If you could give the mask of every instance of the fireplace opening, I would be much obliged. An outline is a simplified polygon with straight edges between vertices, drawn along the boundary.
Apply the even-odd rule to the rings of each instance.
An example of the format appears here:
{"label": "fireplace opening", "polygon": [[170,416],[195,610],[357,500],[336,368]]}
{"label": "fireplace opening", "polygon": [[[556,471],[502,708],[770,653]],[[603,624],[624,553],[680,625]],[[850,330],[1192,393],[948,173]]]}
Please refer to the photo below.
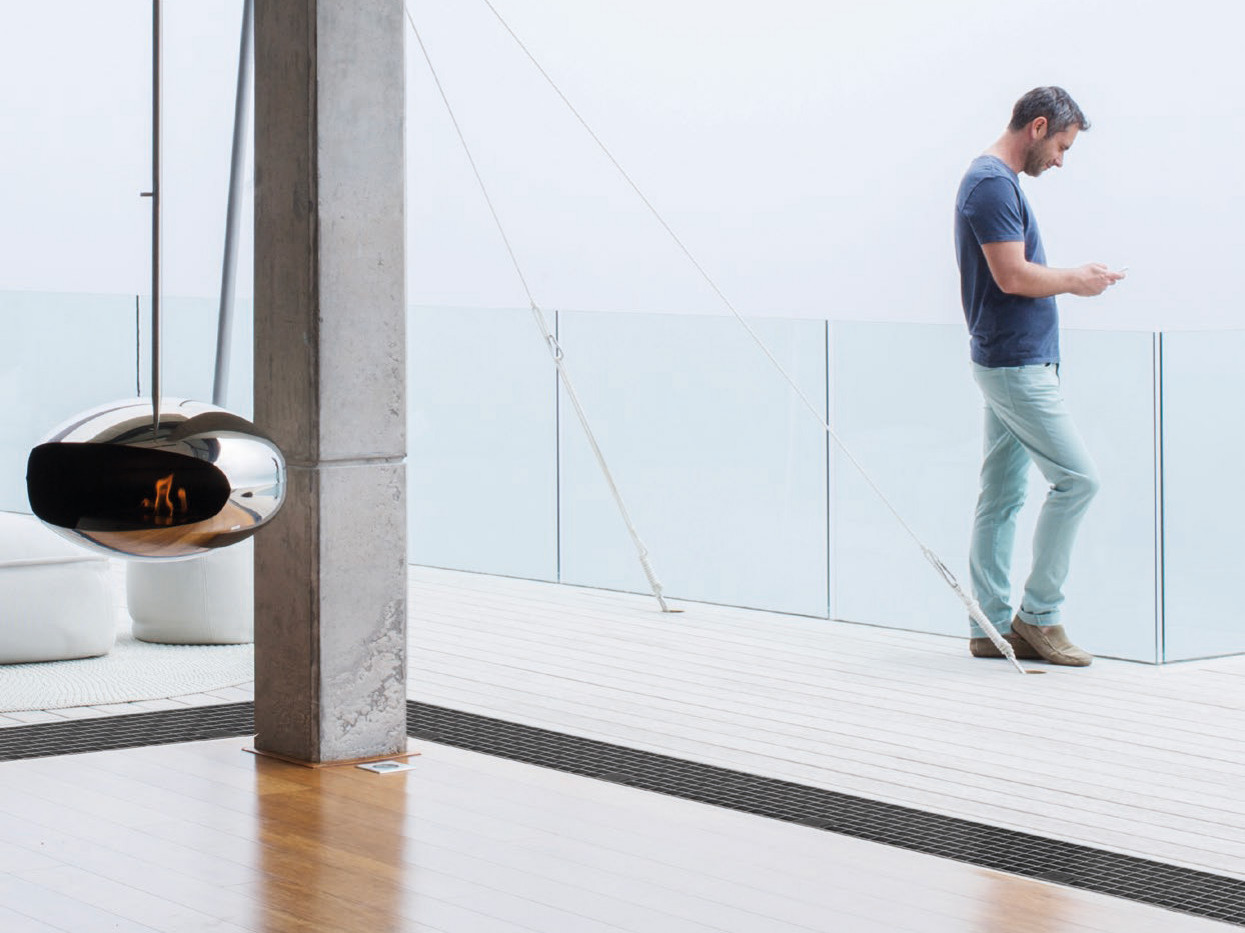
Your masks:
{"label": "fireplace opening", "polygon": [[95,531],[127,531],[188,525],[209,519],[221,511],[230,497],[231,485],[222,472],[210,463],[177,453],[162,450],[89,443],[44,443],[32,449],[28,461],[28,491],[32,512],[44,522],[68,529]]}

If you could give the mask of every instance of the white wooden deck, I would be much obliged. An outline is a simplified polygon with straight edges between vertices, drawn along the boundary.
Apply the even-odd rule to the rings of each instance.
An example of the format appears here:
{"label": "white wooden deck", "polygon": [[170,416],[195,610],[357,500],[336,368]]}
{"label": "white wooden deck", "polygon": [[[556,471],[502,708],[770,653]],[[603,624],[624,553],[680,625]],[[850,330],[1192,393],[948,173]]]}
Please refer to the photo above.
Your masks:
{"label": "white wooden deck", "polygon": [[409,696],[418,700],[578,735],[1245,878],[1245,657],[1159,666],[1099,660],[1089,669],[1043,668],[1043,676],[1021,676],[1006,662],[970,658],[964,640],[684,602],[684,614],[662,615],[649,597],[425,568],[412,568]]}
{"label": "white wooden deck", "polygon": [[[963,640],[694,603],[682,603],[683,614],[662,615],[650,597],[426,568],[411,568],[410,698],[633,747],[1245,878],[1245,657],[1157,666],[1100,660],[1086,670],[1061,669],[1030,662],[1048,673],[1022,678],[1006,662],[972,659]],[[0,716],[3,727],[244,700],[254,695],[250,684],[204,695]]]}

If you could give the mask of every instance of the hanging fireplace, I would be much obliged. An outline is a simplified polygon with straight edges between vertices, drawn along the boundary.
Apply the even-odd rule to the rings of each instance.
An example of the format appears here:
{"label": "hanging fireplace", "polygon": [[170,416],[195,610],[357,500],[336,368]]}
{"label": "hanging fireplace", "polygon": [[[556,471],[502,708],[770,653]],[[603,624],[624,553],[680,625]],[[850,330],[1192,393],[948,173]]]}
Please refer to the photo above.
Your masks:
{"label": "hanging fireplace", "polygon": [[[152,189],[142,193],[152,204],[151,397],[111,402],[78,415],[56,428],[29,454],[26,480],[30,509],[46,525],[76,543],[117,556],[153,560],[185,558],[242,541],[271,519],[282,506],[286,489],[286,465],[278,446],[247,420],[216,405],[161,397],[160,309],[161,127],[161,0],[152,0]],[[221,319],[224,328],[226,304],[231,300],[232,229],[241,152],[236,118]],[[221,356],[228,343],[223,330],[218,336],[215,402],[224,398]],[[244,12],[244,42],[240,60],[240,90],[244,73],[249,2]]]}
{"label": "hanging fireplace", "polygon": [[59,533],[82,545],[131,558],[162,559],[187,557],[246,539],[277,512],[285,495],[285,462],[277,446],[245,419],[206,403],[165,398],[156,425],[149,400],[133,399],[104,405],[78,416],[58,428],[30,452],[27,469],[27,489],[32,512]]}

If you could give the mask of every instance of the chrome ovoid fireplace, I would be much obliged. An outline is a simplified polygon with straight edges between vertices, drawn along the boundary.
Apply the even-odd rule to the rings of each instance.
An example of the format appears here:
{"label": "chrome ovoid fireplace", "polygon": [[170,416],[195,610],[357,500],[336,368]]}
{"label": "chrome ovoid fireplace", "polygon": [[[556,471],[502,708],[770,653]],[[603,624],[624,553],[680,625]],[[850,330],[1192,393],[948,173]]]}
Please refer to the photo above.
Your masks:
{"label": "chrome ovoid fireplace", "polygon": [[[27,491],[32,512],[44,523],[73,542],[117,556],[153,560],[185,558],[239,542],[253,534],[279,511],[286,493],[286,463],[277,445],[247,420],[216,405],[161,396],[160,312],[161,172],[161,0],[152,0],[152,187],[142,195],[152,200],[151,397],[110,402],[75,416],[52,431],[28,454]],[[222,284],[222,313],[232,293],[232,238],[227,231],[225,272]],[[241,149],[236,126],[229,215],[234,218]],[[216,402],[225,395],[219,357],[228,344],[223,326],[218,334]],[[240,55],[240,89],[246,55]]]}
{"label": "chrome ovoid fireplace", "polygon": [[186,558],[245,539],[274,516],[285,498],[286,466],[278,447],[245,419],[207,403],[164,398],[156,422],[150,400],[138,398],[99,406],[62,424],[29,453],[26,486],[32,511],[43,522],[71,540],[97,550],[138,559]]}

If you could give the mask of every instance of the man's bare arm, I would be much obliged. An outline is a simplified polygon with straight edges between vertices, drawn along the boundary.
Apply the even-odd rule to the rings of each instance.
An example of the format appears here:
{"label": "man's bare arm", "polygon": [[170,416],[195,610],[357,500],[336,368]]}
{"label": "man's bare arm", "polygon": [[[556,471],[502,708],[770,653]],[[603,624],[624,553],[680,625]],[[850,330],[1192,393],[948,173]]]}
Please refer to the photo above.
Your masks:
{"label": "man's bare arm", "polygon": [[983,244],[982,248],[994,280],[1002,292],[1026,297],[1039,298],[1063,294],[1072,294],[1085,297],[1097,296],[1124,277],[1124,272],[1114,272],[1101,263],[1092,263],[1072,269],[1052,268],[1030,262],[1025,258],[1023,241],[1007,241]]}

